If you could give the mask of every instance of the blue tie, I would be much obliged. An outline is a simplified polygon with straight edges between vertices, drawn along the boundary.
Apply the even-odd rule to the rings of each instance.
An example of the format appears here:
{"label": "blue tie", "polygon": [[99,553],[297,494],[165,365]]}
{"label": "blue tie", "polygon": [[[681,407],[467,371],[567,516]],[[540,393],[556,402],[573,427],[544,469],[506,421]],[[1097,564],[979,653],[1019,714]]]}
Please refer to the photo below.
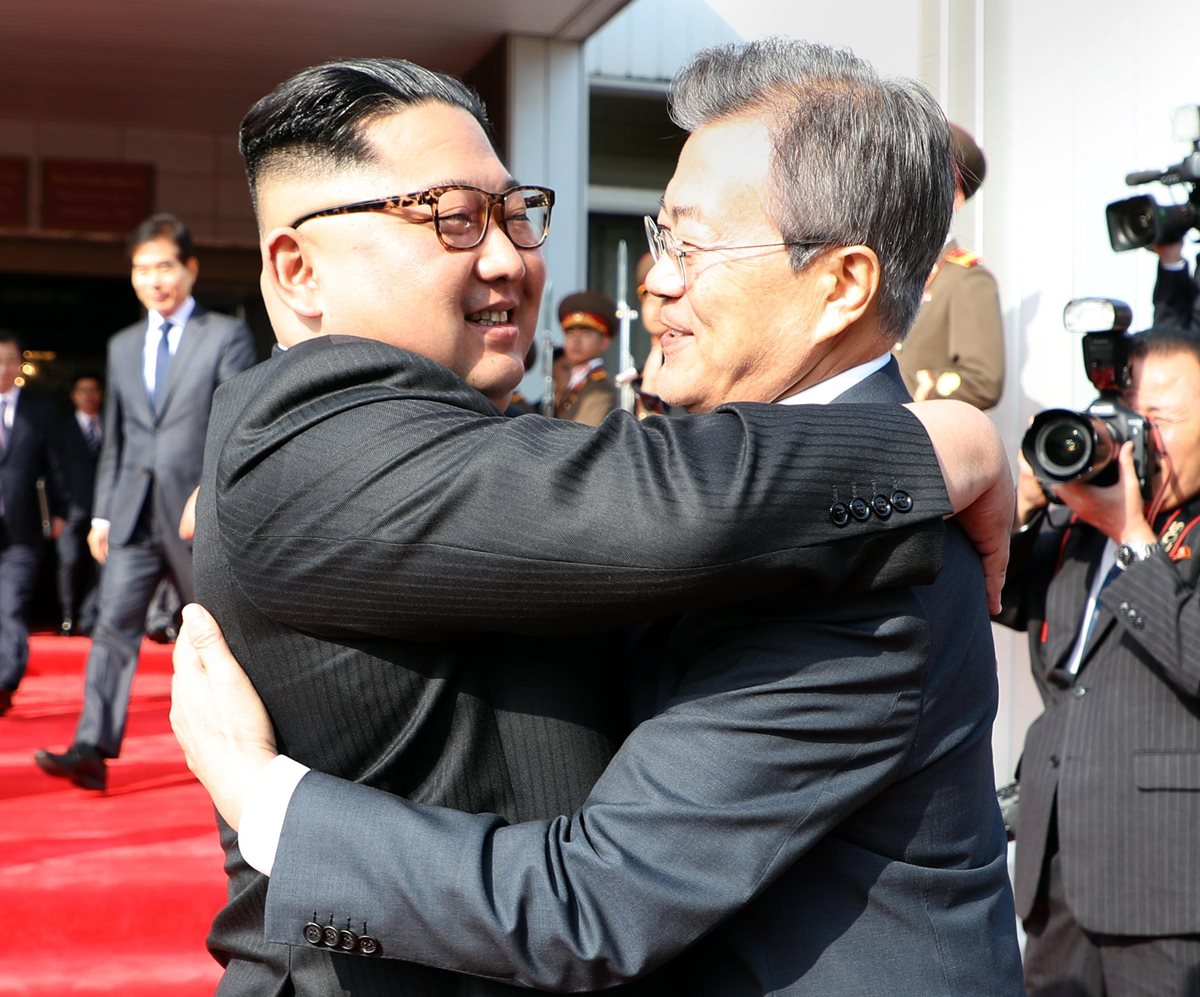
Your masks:
{"label": "blue tie", "polygon": [[172,326],[170,322],[164,321],[161,327],[161,337],[158,345],[155,368],[155,381],[154,400],[156,412],[161,410],[161,404],[166,394],[166,390],[168,371],[171,359],[169,336]]}

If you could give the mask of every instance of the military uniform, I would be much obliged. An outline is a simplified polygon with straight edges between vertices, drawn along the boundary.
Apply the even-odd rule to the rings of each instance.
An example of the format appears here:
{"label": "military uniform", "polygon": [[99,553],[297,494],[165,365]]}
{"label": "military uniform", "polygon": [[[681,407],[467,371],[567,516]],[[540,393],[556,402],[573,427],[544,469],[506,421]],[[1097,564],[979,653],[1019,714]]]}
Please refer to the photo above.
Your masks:
{"label": "military uniform", "polygon": [[918,370],[928,370],[934,383],[929,398],[949,397],[963,400],[983,410],[994,406],[1001,396],[1005,369],[1003,332],[997,285],[993,275],[983,265],[980,257],[950,241],[929,280],[918,316],[907,338],[894,348],[907,388],[916,397],[919,390]]}
{"label": "military uniform", "polygon": [[[605,369],[602,357],[595,357],[585,365],[581,364],[575,367],[567,384],[556,397],[555,417],[593,426],[599,425],[607,414],[619,405],[619,391]],[[608,296],[596,291],[581,291],[565,296],[558,309],[559,321],[565,333],[569,330],[588,330],[610,339],[616,329],[616,305]]]}

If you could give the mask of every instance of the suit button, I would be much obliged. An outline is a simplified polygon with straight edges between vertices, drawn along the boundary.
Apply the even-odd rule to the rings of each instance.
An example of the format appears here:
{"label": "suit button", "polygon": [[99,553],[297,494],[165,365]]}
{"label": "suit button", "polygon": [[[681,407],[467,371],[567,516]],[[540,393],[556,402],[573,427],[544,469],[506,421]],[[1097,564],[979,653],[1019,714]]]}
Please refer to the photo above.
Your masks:
{"label": "suit button", "polygon": [[339,930],[331,925],[322,927],[323,940],[324,945],[330,948],[337,948],[340,943],[340,935]]}
{"label": "suit button", "polygon": [[913,506],[913,501],[911,497],[907,492],[900,490],[895,490],[891,497],[891,503],[896,512],[906,513],[912,510]]}
{"label": "suit button", "polygon": [[1131,610],[1131,608],[1128,602],[1121,602],[1119,606],[1119,612],[1124,616],[1128,616]]}
{"label": "suit button", "polygon": [[871,512],[870,507],[866,501],[860,497],[855,497],[849,504],[851,515],[860,522],[864,522],[870,518]]}
{"label": "suit button", "polygon": [[892,510],[892,505],[886,496],[881,495],[877,495],[872,499],[871,506],[873,511],[879,518],[885,520],[890,517]]}
{"label": "suit button", "polygon": [[1051,755],[1049,760],[1052,768],[1058,768],[1060,764],[1060,759],[1058,755],[1054,754],[1055,755]]}
{"label": "suit button", "polygon": [[345,951],[350,952],[354,951],[358,944],[358,936],[348,929],[344,929],[339,932],[339,948]]}
{"label": "suit button", "polygon": [[358,938],[358,948],[359,952],[365,955],[373,955],[379,950],[379,943],[374,937],[364,934]]}
{"label": "suit button", "polygon": [[303,933],[306,942],[313,945],[319,945],[323,943],[323,927],[315,922],[311,922],[305,925]]}
{"label": "suit button", "polygon": [[1136,616],[1132,621],[1132,624],[1135,629],[1140,630],[1144,629],[1145,623],[1144,617],[1140,616]]}
{"label": "suit button", "polygon": [[1080,699],[1086,695],[1087,689],[1083,686],[1075,686],[1072,690],[1072,694],[1075,698]]}
{"label": "suit button", "polygon": [[837,502],[829,510],[831,520],[835,526],[840,528],[846,526],[850,520],[850,512],[848,507],[845,503]]}

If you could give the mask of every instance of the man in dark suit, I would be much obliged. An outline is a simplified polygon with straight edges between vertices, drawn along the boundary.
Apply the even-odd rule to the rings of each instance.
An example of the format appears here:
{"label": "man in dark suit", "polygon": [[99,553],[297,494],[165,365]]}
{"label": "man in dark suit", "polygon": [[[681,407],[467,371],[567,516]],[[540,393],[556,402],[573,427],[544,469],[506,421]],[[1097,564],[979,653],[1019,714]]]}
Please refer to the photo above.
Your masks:
{"label": "man in dark suit", "polygon": [[[46,537],[60,534],[63,523],[63,490],[57,434],[59,413],[51,400],[29,392],[17,383],[23,353],[15,335],[0,331],[0,716],[9,710],[28,661],[28,614]],[[39,480],[45,489],[39,496]]]}
{"label": "man in dark suit", "polygon": [[1197,593],[1200,535],[1200,342],[1179,330],[1156,329],[1132,338],[1131,383],[1124,401],[1158,427],[1163,455],[1152,478],[1150,503],[1141,495],[1129,445],[1120,454],[1120,480],[1109,488],[1077,483],[1054,488],[1064,506],[1050,506],[1027,465],[1022,469],[1012,563],[1001,622],[1029,631],[1032,670],[1046,709],[1027,732],[1020,768],[1020,801],[1016,829],[1015,903],[1026,928],[1026,979],[1030,994],[1194,994],[1200,989],[1200,864],[1196,859],[1195,830],[1200,822],[1200,603]]}
{"label": "man in dark suit", "polygon": [[70,393],[73,410],[63,421],[60,435],[64,478],[68,504],[66,522],[57,542],[58,564],[57,582],[61,616],[60,632],[64,637],[90,634],[95,621],[99,568],[87,545],[87,535],[90,531],[96,471],[103,435],[101,417],[103,398],[103,380],[97,372],[81,371],[74,377]]}
{"label": "man in dark suit", "polygon": [[[807,406],[722,406],[725,399],[862,402],[824,410],[822,457],[880,443],[879,432],[839,434],[871,409],[887,432],[905,394],[886,350],[909,324],[950,214],[949,135],[932,99],[917,87],[882,83],[857,59],[812,46],[765,46],[711,53],[675,89],[672,105],[692,133],[650,234],[658,261],[647,282],[664,301],[662,396],[712,416],[677,421],[615,414],[550,476],[521,466],[548,446],[530,417],[492,428],[494,445],[452,462],[416,438],[430,469],[363,498],[362,522],[388,521],[390,626],[584,630],[597,609],[615,621],[640,599],[694,611],[650,628],[631,652],[646,720],[633,731],[577,815],[513,825],[507,813],[455,813],[315,773],[275,754],[264,713],[250,735],[202,752],[206,676],[179,660],[173,716],[193,765],[235,825],[251,779],[272,787],[283,835],[241,838],[242,856],[269,872],[266,937],[310,955],[366,922],[372,940],[359,972],[389,956],[553,990],[608,988],[649,972],[722,923],[723,927],[674,967],[685,993],[1015,993],[1020,970],[989,742],[997,686],[979,561],[956,529],[946,537],[946,565],[932,589],[897,586],[863,597],[840,584],[822,589],[742,571],[726,599],[756,601],[716,611],[703,585],[687,604],[664,597],[728,557],[774,548],[781,524],[745,468],[769,471],[770,453],[735,459],[709,431],[727,418],[786,420]],[[222,542],[253,543],[246,563],[277,572],[289,563],[279,537],[253,537],[228,504],[241,492],[276,495],[260,452],[271,412],[298,409],[285,399],[248,405],[200,494],[213,493]],[[827,533],[909,514],[894,472],[882,470],[821,512]],[[829,176],[812,166],[832,135],[843,137],[836,162],[874,170],[894,145],[923,150],[919,162],[887,182],[905,189],[882,210],[875,176]],[[804,179],[836,184],[775,219],[764,210],[775,136],[804,153],[779,176],[785,190]],[[212,597],[278,728],[269,648],[256,649],[223,585]],[[318,544],[316,565],[341,590],[362,592],[365,546]],[[640,440],[663,441],[624,459],[637,473],[619,514],[603,506],[606,460]],[[519,474],[535,535],[506,537],[502,469]],[[745,89],[733,106],[713,107],[697,79],[779,81],[769,95]],[[811,132],[784,124],[811,119],[810,101],[832,91],[849,95],[823,118],[850,113],[845,127]],[[506,760],[517,776],[567,768],[552,746],[538,757]],[[856,190],[862,229],[820,214],[820,206],[842,204]],[[534,665],[541,681],[589,676],[584,663]],[[330,800],[345,801],[356,833],[330,829]],[[437,468],[440,493],[453,483],[453,502],[431,505],[423,484]],[[671,545],[694,521],[697,563]],[[334,614],[309,605],[299,616],[332,629]],[[578,504],[580,545],[557,514]],[[316,409],[301,415],[296,430],[329,423]],[[309,279],[290,251],[279,273]],[[496,587],[510,565],[526,588]],[[449,145],[428,121],[412,120],[443,149]],[[666,471],[647,474],[653,450],[667,457]],[[279,614],[284,593],[254,600]],[[316,901],[297,925],[296,897]],[[801,239],[793,211],[812,211]],[[725,507],[725,473],[740,496]],[[413,148],[396,126],[390,147]],[[701,466],[709,486],[691,487]],[[458,175],[435,158],[436,174]],[[241,677],[223,667],[218,683]]]}
{"label": "man in dark suit", "polygon": [[1183,240],[1176,242],[1148,247],[1159,257],[1156,284],[1153,292],[1154,326],[1175,326],[1200,336],[1200,270],[1195,276],[1191,273],[1187,262],[1182,255]]}
{"label": "man in dark suit", "polygon": [[184,600],[192,598],[191,543],[180,537],[179,526],[185,503],[199,481],[205,435],[215,387],[255,362],[252,334],[243,322],[207,310],[191,297],[199,267],[190,230],[176,217],[160,213],[144,221],[129,238],[132,286],[148,318],[112,336],[108,349],[105,414],[89,548],[106,573],[87,668],[83,706],[72,745],[62,754],[40,749],[34,761],[50,775],[67,778],[84,789],[105,789],[107,782],[107,760],[119,756],[129,697],[148,607],[160,579],[169,575]]}

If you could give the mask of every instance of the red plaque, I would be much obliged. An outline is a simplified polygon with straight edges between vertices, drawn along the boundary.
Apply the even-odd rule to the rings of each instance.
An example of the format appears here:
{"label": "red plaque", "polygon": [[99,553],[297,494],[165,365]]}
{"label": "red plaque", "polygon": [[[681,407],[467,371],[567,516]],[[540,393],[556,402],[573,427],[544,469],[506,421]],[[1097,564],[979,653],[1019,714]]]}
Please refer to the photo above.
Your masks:
{"label": "red plaque", "polygon": [[42,163],[42,229],[49,230],[127,234],[154,211],[154,168],[152,164],[47,159]]}
{"label": "red plaque", "polygon": [[13,157],[0,157],[0,227],[26,228],[28,224],[28,180],[29,172],[27,160]]}

